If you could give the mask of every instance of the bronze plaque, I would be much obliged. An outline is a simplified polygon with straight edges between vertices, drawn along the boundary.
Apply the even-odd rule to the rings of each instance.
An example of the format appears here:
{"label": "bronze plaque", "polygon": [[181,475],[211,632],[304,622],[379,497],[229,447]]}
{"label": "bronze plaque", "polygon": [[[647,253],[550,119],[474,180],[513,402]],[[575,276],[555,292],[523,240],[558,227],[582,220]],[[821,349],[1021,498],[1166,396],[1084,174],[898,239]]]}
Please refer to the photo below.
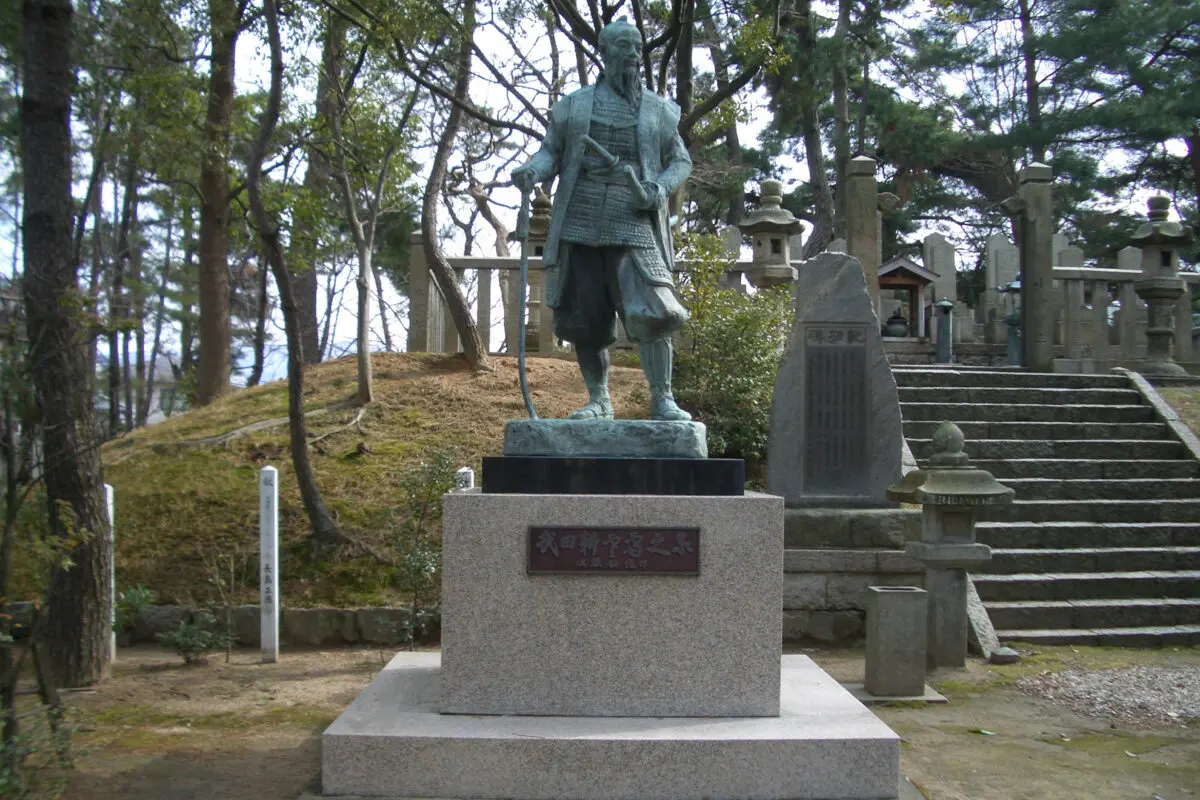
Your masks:
{"label": "bronze plaque", "polygon": [[529,527],[527,571],[531,574],[565,573],[610,574],[671,574],[698,575],[700,562],[700,530],[696,528],[655,528],[535,527]]}

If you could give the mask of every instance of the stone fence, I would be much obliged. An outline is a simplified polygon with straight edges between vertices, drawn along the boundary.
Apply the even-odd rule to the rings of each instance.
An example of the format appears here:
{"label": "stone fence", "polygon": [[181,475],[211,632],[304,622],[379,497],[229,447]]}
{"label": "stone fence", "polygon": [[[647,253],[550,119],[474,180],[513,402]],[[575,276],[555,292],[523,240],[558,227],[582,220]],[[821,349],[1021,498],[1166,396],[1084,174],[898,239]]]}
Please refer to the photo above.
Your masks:
{"label": "stone fence", "polygon": [[[1061,345],[1063,357],[1054,359],[1055,372],[1103,372],[1118,366],[1134,369],[1146,356],[1147,307],[1134,290],[1134,281],[1144,277],[1141,269],[1056,268],[1052,269],[1055,317],[1055,345]],[[1179,273],[1188,288],[1174,305],[1174,360],[1194,374],[1199,365],[1194,342],[1190,286],[1200,283],[1200,273]],[[1141,255],[1137,248],[1126,248],[1128,258]]]}

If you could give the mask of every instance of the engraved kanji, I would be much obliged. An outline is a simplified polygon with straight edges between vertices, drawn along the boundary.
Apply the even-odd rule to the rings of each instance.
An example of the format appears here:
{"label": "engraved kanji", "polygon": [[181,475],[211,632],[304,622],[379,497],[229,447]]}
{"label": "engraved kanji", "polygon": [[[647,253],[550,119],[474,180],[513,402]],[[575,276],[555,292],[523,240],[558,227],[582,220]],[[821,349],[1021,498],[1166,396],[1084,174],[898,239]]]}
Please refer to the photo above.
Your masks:
{"label": "engraved kanji", "polygon": [[596,556],[599,540],[598,535],[594,533],[582,533],[579,537],[579,551],[582,556]]}
{"label": "engraved kanji", "polygon": [[559,552],[557,540],[555,532],[544,530],[540,533],[536,548],[543,554],[550,552],[556,557],[559,557]]}
{"label": "engraved kanji", "polygon": [[559,546],[564,550],[568,550],[575,549],[576,545],[576,534],[563,534],[559,542]]}
{"label": "engraved kanji", "polygon": [[642,547],[643,535],[639,533],[631,533],[625,550],[625,555],[636,559],[641,557],[642,551]]}
{"label": "engraved kanji", "polygon": [[694,551],[694,544],[689,540],[687,532],[678,532],[676,535],[676,543],[671,552],[675,555],[684,555]]}
{"label": "engraved kanji", "polygon": [[665,539],[662,533],[656,533],[652,536],[650,544],[646,548],[646,552],[666,556],[672,555],[672,551],[664,547]]}
{"label": "engraved kanji", "polygon": [[611,533],[604,539],[604,545],[609,547],[609,558],[614,560],[617,556],[617,550],[621,543],[622,539],[622,535],[618,533]]}

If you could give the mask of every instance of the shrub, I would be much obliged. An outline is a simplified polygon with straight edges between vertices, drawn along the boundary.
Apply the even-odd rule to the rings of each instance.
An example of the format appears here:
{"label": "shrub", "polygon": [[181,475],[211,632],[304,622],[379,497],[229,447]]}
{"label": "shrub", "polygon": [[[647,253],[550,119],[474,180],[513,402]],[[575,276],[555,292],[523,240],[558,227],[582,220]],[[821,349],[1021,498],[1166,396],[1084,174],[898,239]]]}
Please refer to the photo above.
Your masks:
{"label": "shrub", "polygon": [[201,663],[205,660],[205,655],[211,651],[229,646],[234,639],[226,632],[212,629],[217,623],[216,618],[209,612],[196,612],[191,620],[184,620],[172,631],[158,635],[158,641],[171,648],[184,659],[186,664]]}
{"label": "shrub", "polygon": [[119,634],[132,629],[136,621],[153,601],[153,591],[140,584],[119,594],[117,599],[116,612],[113,631]]}
{"label": "shrub", "polygon": [[717,236],[685,236],[680,252],[690,265],[679,281],[679,297],[692,316],[679,335],[673,387],[679,403],[707,425],[710,455],[745,459],[750,476],[761,475],[766,456],[770,408],[775,379],[791,324],[793,295],[788,288],[780,287],[747,293],[720,288],[721,278],[732,262]]}

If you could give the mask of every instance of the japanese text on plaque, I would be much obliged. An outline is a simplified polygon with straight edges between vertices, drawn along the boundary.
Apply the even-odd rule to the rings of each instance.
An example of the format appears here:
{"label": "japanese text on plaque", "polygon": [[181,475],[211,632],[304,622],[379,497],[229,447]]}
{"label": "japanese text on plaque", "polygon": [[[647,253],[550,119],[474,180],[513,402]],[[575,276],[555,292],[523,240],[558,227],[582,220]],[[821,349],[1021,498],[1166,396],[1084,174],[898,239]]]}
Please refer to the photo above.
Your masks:
{"label": "japanese text on plaque", "polygon": [[597,528],[531,527],[529,531],[528,571],[532,573],[586,572],[591,573],[668,573],[699,574],[699,528]]}

